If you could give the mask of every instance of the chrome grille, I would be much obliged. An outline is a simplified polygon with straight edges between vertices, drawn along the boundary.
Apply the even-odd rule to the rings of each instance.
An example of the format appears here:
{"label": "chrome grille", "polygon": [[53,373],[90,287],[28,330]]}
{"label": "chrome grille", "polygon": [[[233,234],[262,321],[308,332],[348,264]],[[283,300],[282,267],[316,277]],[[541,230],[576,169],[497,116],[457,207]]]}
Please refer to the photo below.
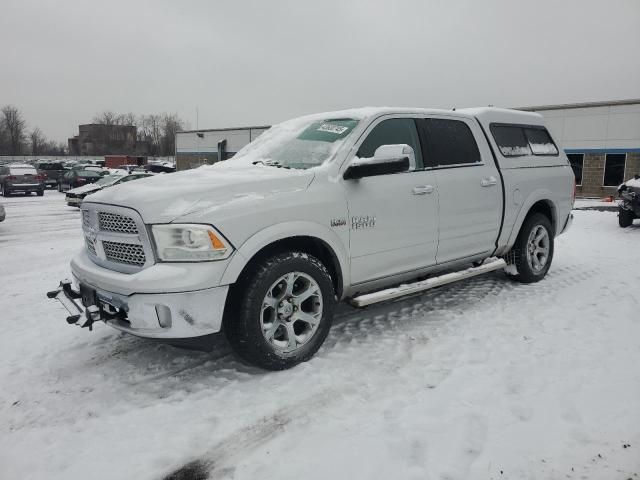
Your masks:
{"label": "chrome grille", "polygon": [[138,229],[136,223],[131,217],[115,213],[99,212],[98,214],[99,226],[100,230],[111,232],[133,234],[138,234]]}
{"label": "chrome grille", "polygon": [[85,241],[88,252],[94,256],[97,256],[97,252],[96,251],[94,242],[93,242],[88,238],[85,237]]}
{"label": "chrome grille", "polygon": [[102,244],[105,254],[105,256],[108,261],[141,267],[146,263],[146,257],[143,246],[139,244],[135,244],[121,243],[103,240]]}
{"label": "chrome grille", "polygon": [[137,272],[146,267],[150,266],[155,262],[150,238],[141,217],[136,211],[129,208],[112,205],[97,204],[89,201],[82,204],[82,221],[87,255],[95,263],[107,269],[129,274]]}
{"label": "chrome grille", "polygon": [[82,213],[82,218],[83,228],[85,229],[89,227],[90,225],[90,216],[89,211],[85,210],[83,210]]}

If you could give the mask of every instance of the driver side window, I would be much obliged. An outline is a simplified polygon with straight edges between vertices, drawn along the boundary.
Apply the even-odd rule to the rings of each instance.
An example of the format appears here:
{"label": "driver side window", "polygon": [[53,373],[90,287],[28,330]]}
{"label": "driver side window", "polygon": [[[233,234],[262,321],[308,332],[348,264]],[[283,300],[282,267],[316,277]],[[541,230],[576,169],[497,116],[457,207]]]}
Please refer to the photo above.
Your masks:
{"label": "driver side window", "polygon": [[406,144],[412,147],[415,153],[416,165],[416,169],[423,169],[423,162],[421,148],[417,129],[414,120],[410,118],[397,118],[393,119],[384,120],[374,127],[362,143],[356,155],[360,158],[369,158],[373,157],[376,149],[383,145]]}

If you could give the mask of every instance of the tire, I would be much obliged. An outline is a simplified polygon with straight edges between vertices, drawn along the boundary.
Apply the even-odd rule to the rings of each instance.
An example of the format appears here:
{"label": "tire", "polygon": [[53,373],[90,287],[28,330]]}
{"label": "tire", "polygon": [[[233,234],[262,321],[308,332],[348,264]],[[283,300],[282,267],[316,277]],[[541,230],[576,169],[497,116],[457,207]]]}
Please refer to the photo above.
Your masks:
{"label": "tire", "polygon": [[625,228],[631,226],[635,217],[634,213],[628,210],[621,208],[619,208],[618,216],[619,224],[620,228]]}
{"label": "tire", "polygon": [[2,195],[5,197],[9,197],[9,196],[11,192],[7,189],[5,185],[2,185]]}
{"label": "tire", "polygon": [[[332,279],[328,270],[320,260],[303,252],[287,252],[274,255],[259,262],[231,291],[224,318],[224,331],[234,351],[247,362],[268,370],[281,370],[290,368],[311,358],[323,343],[330,329],[336,302]],[[307,299],[301,302],[296,297],[307,295]]]}
{"label": "tire", "polygon": [[38,190],[37,193],[38,196],[43,196],[44,194],[44,190]]}
{"label": "tire", "polygon": [[57,187],[58,192],[62,193],[63,189],[62,191],[62,186],[60,182],[59,184],[58,182]]}
{"label": "tire", "polygon": [[509,256],[515,268],[515,272],[507,270],[509,275],[515,280],[522,283],[534,283],[543,279],[551,266],[554,252],[554,234],[551,223],[547,216],[539,213],[534,213],[525,219],[514,245]]}

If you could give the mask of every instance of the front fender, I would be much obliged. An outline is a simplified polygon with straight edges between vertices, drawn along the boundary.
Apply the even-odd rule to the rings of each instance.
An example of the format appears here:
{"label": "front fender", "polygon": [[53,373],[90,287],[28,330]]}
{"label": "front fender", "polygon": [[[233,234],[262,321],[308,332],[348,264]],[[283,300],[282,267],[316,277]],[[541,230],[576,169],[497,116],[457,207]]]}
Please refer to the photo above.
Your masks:
{"label": "front fender", "polygon": [[347,281],[350,277],[349,259],[344,240],[334,231],[320,224],[307,221],[292,221],[272,225],[257,232],[242,244],[233,256],[221,279],[221,285],[235,283],[246,265],[261,249],[277,241],[299,236],[312,237],[323,241],[332,249],[338,261],[343,281]]}

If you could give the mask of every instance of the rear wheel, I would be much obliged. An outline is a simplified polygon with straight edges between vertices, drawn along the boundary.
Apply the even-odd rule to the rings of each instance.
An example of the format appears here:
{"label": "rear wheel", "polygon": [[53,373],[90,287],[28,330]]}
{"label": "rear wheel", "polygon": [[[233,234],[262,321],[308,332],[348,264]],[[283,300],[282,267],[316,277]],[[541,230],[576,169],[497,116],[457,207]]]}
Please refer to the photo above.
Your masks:
{"label": "rear wheel", "polygon": [[57,187],[58,192],[61,192],[62,194],[62,186],[60,182],[59,184],[58,182]]}
{"label": "rear wheel", "polygon": [[0,185],[0,187],[2,190],[2,194],[4,197],[8,197],[10,195],[10,191],[7,189],[6,185],[2,184],[4,185]]}
{"label": "rear wheel", "polygon": [[618,216],[619,222],[619,226],[623,228],[629,227],[633,222],[635,215],[631,211],[621,208],[619,208]]}
{"label": "rear wheel", "polygon": [[44,194],[44,190],[38,190],[37,193],[38,196],[43,196]]}
{"label": "rear wheel", "polygon": [[519,233],[511,252],[512,259],[515,272],[508,272],[515,280],[524,283],[532,283],[542,280],[551,266],[554,250],[554,240],[553,231],[550,220],[544,215],[539,213],[534,213],[526,219]]}
{"label": "rear wheel", "polygon": [[245,360],[260,367],[271,370],[280,370],[292,367],[312,357],[323,343],[330,329],[336,301],[331,277],[327,269],[317,258],[302,252],[289,252],[275,255],[260,262],[250,273],[245,281],[241,282],[231,296],[225,316],[225,333],[235,351]]}

